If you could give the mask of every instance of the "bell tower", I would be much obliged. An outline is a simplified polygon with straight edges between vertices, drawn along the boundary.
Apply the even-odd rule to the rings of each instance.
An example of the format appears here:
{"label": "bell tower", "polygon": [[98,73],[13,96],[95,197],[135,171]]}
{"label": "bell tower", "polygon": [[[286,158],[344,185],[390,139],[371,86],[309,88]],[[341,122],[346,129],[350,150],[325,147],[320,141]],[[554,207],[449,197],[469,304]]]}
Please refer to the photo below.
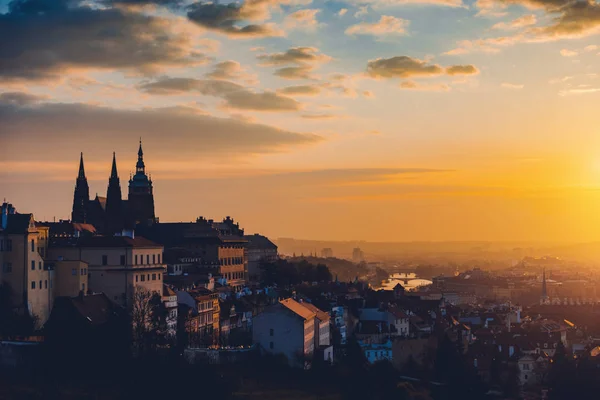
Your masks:
{"label": "bell tower", "polygon": [[138,159],[136,165],[136,173],[129,181],[128,204],[129,216],[137,223],[150,223],[155,221],[155,215],[153,193],[153,184],[146,174],[145,169],[145,164],[143,158],[142,142],[140,137],[138,155]]}

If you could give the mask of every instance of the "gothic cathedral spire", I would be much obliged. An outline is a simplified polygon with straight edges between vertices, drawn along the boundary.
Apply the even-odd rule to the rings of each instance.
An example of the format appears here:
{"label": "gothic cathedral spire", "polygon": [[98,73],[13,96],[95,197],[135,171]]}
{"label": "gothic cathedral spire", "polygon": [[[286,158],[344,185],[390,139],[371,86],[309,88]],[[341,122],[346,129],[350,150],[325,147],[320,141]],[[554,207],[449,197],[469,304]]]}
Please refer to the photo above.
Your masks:
{"label": "gothic cathedral spire", "polygon": [[155,216],[153,194],[153,187],[152,182],[147,175],[145,171],[145,165],[143,155],[142,142],[140,137],[138,153],[138,159],[136,165],[136,174],[129,180],[128,203],[130,215],[136,223],[147,223],[155,220]]}
{"label": "gothic cathedral spire", "polygon": [[72,222],[87,223],[87,214],[89,199],[89,186],[85,174],[83,157],[83,153],[81,153],[80,158],[79,169],[74,192],[74,198],[71,218]]}
{"label": "gothic cathedral spire", "polygon": [[106,208],[107,230],[112,233],[121,231],[123,227],[122,224],[122,197],[119,178],[116,163],[116,155],[113,151],[113,158],[110,178],[107,191]]}

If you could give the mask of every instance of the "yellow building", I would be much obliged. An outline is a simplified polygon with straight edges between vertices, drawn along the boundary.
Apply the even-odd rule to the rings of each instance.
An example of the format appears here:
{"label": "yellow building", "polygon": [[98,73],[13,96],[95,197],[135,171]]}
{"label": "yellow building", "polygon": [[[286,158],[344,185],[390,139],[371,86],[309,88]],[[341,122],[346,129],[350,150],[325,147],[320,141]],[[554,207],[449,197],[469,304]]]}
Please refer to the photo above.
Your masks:
{"label": "yellow building", "polygon": [[142,237],[112,236],[91,236],[93,237],[70,238],[64,240],[56,239],[49,248],[49,255],[53,260],[62,261],[81,261],[88,264],[88,277],[89,291],[93,293],[104,293],[113,301],[119,304],[129,306],[136,288],[142,288],[151,292],[162,294],[163,288],[163,273],[167,270],[162,258],[164,247]]}
{"label": "yellow building", "polygon": [[36,225],[32,214],[19,214],[12,205],[5,202],[1,205],[0,244],[0,283],[10,288],[13,306],[20,312],[27,312],[37,320],[37,325],[42,326],[49,317],[53,298],[53,272],[45,265],[43,257],[47,253],[48,235],[48,228]]}

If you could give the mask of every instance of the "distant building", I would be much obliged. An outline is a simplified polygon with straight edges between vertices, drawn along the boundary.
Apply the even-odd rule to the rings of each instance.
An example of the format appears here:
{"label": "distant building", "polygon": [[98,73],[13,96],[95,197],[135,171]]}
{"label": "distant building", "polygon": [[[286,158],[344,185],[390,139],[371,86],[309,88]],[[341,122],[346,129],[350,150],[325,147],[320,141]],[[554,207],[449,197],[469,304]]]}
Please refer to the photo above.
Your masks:
{"label": "distant building", "polygon": [[359,248],[355,248],[353,249],[352,258],[353,262],[358,263],[364,261],[364,255],[363,251]]}
{"label": "distant building", "polygon": [[154,206],[153,189],[152,181],[146,174],[141,139],[138,154],[138,160],[136,164],[136,172],[129,181],[128,199],[123,201],[116,161],[116,156],[114,152],[106,197],[100,197],[96,195],[95,199],[90,199],[89,187],[85,173],[83,155],[81,153],[78,175],[76,179],[71,217],[72,222],[92,224],[98,231],[109,234],[118,233],[125,229],[132,230],[137,223],[148,224],[156,221]]}
{"label": "distant building", "polygon": [[167,337],[168,336],[172,338],[176,336],[177,331],[178,313],[178,308],[177,295],[174,290],[173,290],[165,284],[163,284],[163,290],[161,298],[166,310]]}
{"label": "distant building", "polygon": [[333,252],[332,248],[323,248],[321,251],[321,257],[324,258],[329,258],[333,257]]}
{"label": "distant building", "polygon": [[378,361],[387,360],[391,362],[393,361],[392,341],[388,339],[385,343],[374,343],[359,341],[359,344],[363,352],[369,363],[373,364]]}
{"label": "distant building", "polygon": [[260,267],[260,262],[275,262],[278,258],[277,246],[266,237],[258,234],[248,235],[244,236],[247,242],[245,249],[245,256],[247,261],[248,277],[249,281],[255,282],[259,281],[261,272]]}
{"label": "distant building", "polygon": [[131,306],[134,292],[138,287],[153,292],[163,294],[163,275],[166,268],[162,261],[163,246],[139,236],[134,238],[123,236],[93,236],[74,239],[54,239],[49,248],[49,256],[52,260],[63,261],[82,261],[88,264],[89,291],[93,293],[104,293],[113,301],[121,305]]}
{"label": "distant building", "polygon": [[19,214],[12,205],[5,202],[0,206],[0,266],[0,283],[10,289],[12,306],[20,312],[26,312],[37,318],[38,325],[42,326],[49,317],[53,301],[53,271],[44,263],[44,257],[47,253],[48,237],[48,228],[36,224],[32,214]]}

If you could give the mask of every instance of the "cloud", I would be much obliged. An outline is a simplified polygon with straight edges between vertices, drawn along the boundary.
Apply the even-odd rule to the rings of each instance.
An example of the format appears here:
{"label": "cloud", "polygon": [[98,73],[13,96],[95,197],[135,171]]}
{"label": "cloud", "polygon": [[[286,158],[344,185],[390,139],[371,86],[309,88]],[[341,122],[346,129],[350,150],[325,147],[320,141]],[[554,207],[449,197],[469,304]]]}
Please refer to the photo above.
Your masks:
{"label": "cloud", "polygon": [[347,8],[343,8],[341,9],[340,9],[338,13],[336,14],[340,17],[344,16],[348,11],[348,9]]}
{"label": "cloud", "polygon": [[461,75],[475,75],[479,73],[479,71],[475,66],[471,65],[452,65],[454,66],[447,67],[446,70],[446,74],[450,76]]}
{"label": "cloud", "polygon": [[218,3],[200,2],[194,3],[188,6],[187,17],[193,22],[206,29],[235,38],[270,37],[284,36],[286,34],[273,23],[260,23],[241,25],[244,21],[263,21],[269,19],[271,9],[277,8],[279,4],[283,5],[293,3],[291,0],[250,0],[245,2],[241,5],[237,3],[222,4]]}
{"label": "cloud", "polygon": [[29,93],[21,92],[4,92],[0,94],[0,104],[8,105],[21,106],[30,105],[41,101],[48,98],[46,96],[42,96],[34,95]]}
{"label": "cloud", "polygon": [[298,85],[294,86],[290,86],[278,90],[278,92],[285,95],[306,96],[315,96],[320,94],[323,89],[322,85]]}
{"label": "cloud", "polygon": [[318,9],[302,9],[294,12],[285,17],[284,22],[284,26],[288,29],[297,29],[310,31],[316,29],[319,24],[315,16],[321,11]]}
{"label": "cloud", "polygon": [[317,120],[321,120],[336,119],[340,117],[334,114],[328,114],[322,113],[320,114],[303,114],[302,113],[301,118],[306,119]]}
{"label": "cloud", "polygon": [[314,67],[311,66],[298,66],[294,67],[286,67],[278,69],[274,72],[274,75],[284,79],[293,80],[311,80],[316,78],[311,73]]}
{"label": "cloud", "polygon": [[[24,105],[4,100],[4,96],[0,96],[0,137],[3,143],[11,148],[11,152],[5,154],[5,160],[20,158],[26,160],[32,152],[37,154],[36,159],[54,160],[65,157],[69,148],[76,159],[80,150],[93,147],[95,155],[104,152],[108,155],[123,143],[134,143],[141,136],[154,146],[154,156],[158,159],[165,155],[197,159],[197,154],[224,153],[234,152],[263,153],[283,150],[291,146],[321,143],[322,138],[314,134],[288,131],[261,124],[253,124],[241,121],[191,113],[175,112],[171,109],[153,109],[129,110],[72,103],[52,103],[38,102]],[[52,152],[47,152],[48,138],[63,144]]]}
{"label": "cloud", "polygon": [[357,5],[370,5],[374,8],[388,8],[407,5],[408,4],[413,4],[434,5],[452,7],[465,7],[461,0],[348,0],[349,3]]}
{"label": "cloud", "polygon": [[528,26],[534,25],[537,23],[537,19],[535,15],[529,14],[518,18],[511,21],[507,23],[503,22],[499,22],[492,26],[492,29],[505,30],[512,30],[522,28]]}
{"label": "cloud", "polygon": [[266,66],[270,66],[292,64],[304,65],[309,64],[327,63],[332,59],[331,57],[319,52],[319,49],[312,47],[293,47],[284,52],[258,55],[257,58],[260,62],[260,65]]}
{"label": "cloud", "polygon": [[412,90],[425,91],[449,91],[450,87],[445,84],[422,84],[412,81],[402,81],[399,86],[402,89]]}
{"label": "cloud", "polygon": [[359,18],[363,16],[368,15],[369,11],[369,6],[367,5],[365,6],[361,6],[357,12],[355,12],[354,16],[355,18]]}
{"label": "cloud", "polygon": [[599,47],[596,45],[589,45],[584,48],[585,53],[586,52],[589,52],[597,50]]}
{"label": "cloud", "polygon": [[249,83],[256,83],[256,77],[246,72],[239,62],[231,60],[221,62],[215,65],[213,70],[205,75],[208,78],[222,80],[244,80]]}
{"label": "cloud", "polygon": [[508,89],[515,90],[520,90],[524,88],[524,84],[505,83],[503,83],[502,82],[501,87]]}
{"label": "cloud", "polygon": [[191,34],[177,24],[177,20],[141,14],[120,8],[97,8],[78,6],[78,2],[65,0],[45,1],[31,0],[11,1],[8,13],[0,14],[0,37],[5,38],[0,49],[0,79],[8,80],[15,79],[45,80],[58,79],[74,69],[118,70],[146,74],[154,74],[168,67],[192,66],[207,62],[207,57],[195,49]]}
{"label": "cloud", "polygon": [[456,65],[445,68],[436,64],[428,64],[428,62],[407,56],[398,56],[387,59],[381,58],[369,61],[367,67],[367,75],[373,78],[385,78],[383,79],[393,78],[427,77],[443,75],[467,75],[474,74],[478,72],[477,68],[471,65]]}
{"label": "cloud", "polygon": [[564,57],[573,57],[578,55],[578,52],[576,51],[571,50],[567,49],[561,49],[560,54]]}
{"label": "cloud", "polygon": [[589,94],[596,93],[600,92],[600,88],[572,88],[574,89],[570,89],[559,91],[559,95],[561,96],[574,95]]}
{"label": "cloud", "polygon": [[410,21],[391,16],[383,15],[379,21],[372,23],[362,22],[349,27],[344,31],[348,35],[371,35],[375,36],[398,35],[406,34],[406,30],[410,22]]}
{"label": "cloud", "polygon": [[140,85],[139,89],[148,93],[158,95],[166,95],[181,94],[189,92],[197,92],[203,95],[222,98],[225,102],[224,107],[229,108],[247,110],[276,112],[297,111],[301,109],[302,105],[294,99],[280,95],[276,93],[267,91],[261,92],[255,92],[250,90],[243,86],[233,82],[220,80],[201,80],[190,78],[163,78],[156,81],[147,83]]}

